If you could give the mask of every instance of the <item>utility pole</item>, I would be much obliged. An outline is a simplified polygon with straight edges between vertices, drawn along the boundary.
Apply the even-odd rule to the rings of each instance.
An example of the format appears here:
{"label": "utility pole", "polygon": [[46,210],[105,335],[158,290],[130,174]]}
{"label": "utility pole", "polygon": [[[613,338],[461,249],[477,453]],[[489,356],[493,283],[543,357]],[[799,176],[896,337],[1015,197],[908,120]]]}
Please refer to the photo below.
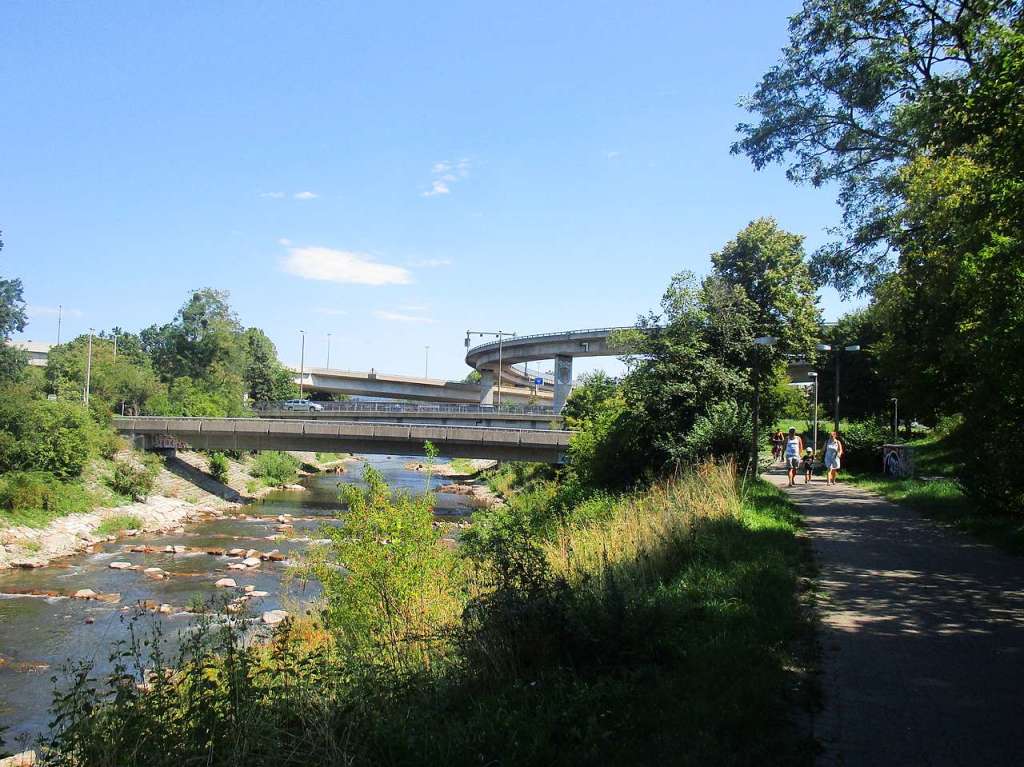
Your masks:
{"label": "utility pole", "polygon": [[93,329],[90,327],[89,332],[86,373],[84,390],[83,395],[83,402],[87,408],[89,404],[91,377],[92,348],[93,334]]}
{"label": "utility pole", "polygon": [[331,337],[332,333],[327,333],[327,353],[326,368],[330,370],[330,359]]}
{"label": "utility pole", "polygon": [[305,335],[305,331],[300,329],[301,341],[300,364],[299,400],[303,398],[304,376],[304,357]]}
{"label": "utility pole", "polygon": [[425,349],[425,366],[424,379],[429,378],[429,352],[430,346],[426,344]]}
{"label": "utility pole", "polygon": [[58,315],[57,334],[56,345],[60,345],[61,334],[62,316],[62,305],[58,305]]}

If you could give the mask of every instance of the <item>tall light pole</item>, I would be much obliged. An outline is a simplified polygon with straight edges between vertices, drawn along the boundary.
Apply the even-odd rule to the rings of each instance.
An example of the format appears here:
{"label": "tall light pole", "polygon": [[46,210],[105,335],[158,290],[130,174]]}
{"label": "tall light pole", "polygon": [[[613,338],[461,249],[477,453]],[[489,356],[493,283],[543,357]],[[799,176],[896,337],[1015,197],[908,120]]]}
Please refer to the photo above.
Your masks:
{"label": "tall light pole", "polygon": [[332,333],[327,333],[327,350],[326,369],[330,369],[330,360],[331,338]]}
{"label": "tall light pole", "polygon": [[113,334],[113,356],[116,361],[117,355],[118,335],[115,331]]}
{"label": "tall light pole", "polygon": [[62,316],[62,305],[58,305],[58,315],[57,334],[56,345],[60,345],[61,334]]}
{"label": "tall light pole", "polygon": [[503,357],[503,341],[504,337],[515,337],[517,333],[500,330],[498,331],[475,331],[467,330],[466,335],[466,347],[469,348],[470,338],[471,333],[481,336],[497,336],[498,340],[498,358],[497,385],[496,406],[500,408],[501,398],[501,384]]}
{"label": "tall light pole", "polygon": [[898,398],[894,397],[891,400],[893,404],[894,408],[893,423],[893,441],[895,442],[898,438],[898,430],[899,420],[898,416],[899,412],[898,407]]}
{"label": "tall light pole", "polygon": [[819,384],[817,372],[812,371],[808,375],[813,379],[814,389],[813,427],[813,435],[812,439],[813,445],[813,452],[816,457],[817,451],[818,423],[818,388]]}
{"label": "tall light pole", "polygon": [[305,330],[300,330],[301,341],[300,362],[300,373],[299,392],[300,396],[299,399],[303,399],[304,383],[304,357],[305,335]]}
{"label": "tall light pole", "polygon": [[425,366],[424,379],[429,378],[429,352],[430,346],[426,344],[425,349]]}
{"label": "tall light pole", "polygon": [[843,347],[838,346],[834,347],[828,344],[817,344],[816,349],[820,351],[834,351],[834,398],[833,409],[834,431],[838,433],[840,424],[840,413],[839,409],[840,401],[840,351],[853,352],[859,352],[862,348],[858,345],[851,345]]}
{"label": "tall light pole", "polygon": [[87,357],[87,363],[84,389],[83,396],[83,401],[86,407],[88,407],[90,394],[91,373],[93,330],[91,327],[89,333]]}
{"label": "tall light pole", "polygon": [[751,464],[753,475],[757,476],[759,461],[759,410],[760,388],[760,351],[761,347],[773,346],[779,339],[772,336],[762,336],[754,339],[754,352],[755,356],[754,365],[754,384],[753,431],[753,439],[751,453]]}

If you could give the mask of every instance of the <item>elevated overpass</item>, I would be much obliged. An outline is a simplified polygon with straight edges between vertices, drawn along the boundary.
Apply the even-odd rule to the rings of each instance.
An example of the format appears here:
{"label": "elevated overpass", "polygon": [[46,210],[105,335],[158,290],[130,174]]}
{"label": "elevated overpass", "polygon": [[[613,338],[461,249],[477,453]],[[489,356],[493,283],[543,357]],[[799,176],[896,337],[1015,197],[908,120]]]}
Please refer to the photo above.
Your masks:
{"label": "elevated overpass", "polygon": [[[482,402],[481,384],[387,374],[374,371],[365,372],[318,368],[305,369],[301,378],[296,374],[295,383],[302,383],[304,391],[311,391],[352,396],[367,396],[429,402],[477,405]],[[516,384],[506,389],[503,384],[502,396],[507,402],[518,404],[550,404],[553,397],[551,389],[535,392],[532,388]]]}
{"label": "elevated overpass", "polygon": [[284,420],[249,418],[201,418],[115,417],[112,422],[116,430],[141,449],[174,449],[180,447],[207,450],[269,450],[337,452],[396,455],[424,455],[424,441],[430,441],[442,456],[560,463],[564,462],[571,435],[570,431],[466,426],[354,422],[305,419]]}
{"label": "elevated overpass", "polygon": [[[496,377],[499,366],[503,369],[502,381],[508,376],[504,372],[507,366],[540,360],[555,359],[553,406],[554,412],[560,412],[571,390],[573,377],[572,370],[572,359],[578,357],[615,356],[621,352],[612,347],[610,340],[614,332],[631,329],[626,327],[609,327],[510,337],[499,342],[493,341],[470,348],[465,355],[466,364],[481,372],[481,402],[492,403]],[[501,395],[503,400],[507,394],[503,383]]]}

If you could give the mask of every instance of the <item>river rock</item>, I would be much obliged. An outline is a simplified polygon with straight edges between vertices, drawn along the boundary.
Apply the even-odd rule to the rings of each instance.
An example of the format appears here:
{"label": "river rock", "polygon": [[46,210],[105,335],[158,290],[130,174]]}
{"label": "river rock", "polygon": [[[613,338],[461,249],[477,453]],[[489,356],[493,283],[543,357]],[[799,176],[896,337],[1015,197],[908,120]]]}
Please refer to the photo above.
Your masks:
{"label": "river rock", "polygon": [[108,566],[111,569],[123,570],[127,570],[132,568],[132,564],[129,562],[120,561],[111,562]]}
{"label": "river rock", "polygon": [[237,584],[233,579],[229,578],[221,578],[214,583],[215,587],[224,588],[237,588]]}
{"label": "river rock", "polygon": [[73,598],[78,599],[95,599],[99,595],[95,591],[91,589],[85,588],[77,591],[73,594]]}
{"label": "river rock", "polygon": [[0,767],[34,767],[38,764],[36,754],[34,750],[28,750],[0,760]]}
{"label": "river rock", "polygon": [[256,586],[249,584],[243,586],[243,591],[248,594],[254,591]]}
{"label": "river rock", "polygon": [[242,563],[230,563],[227,565],[227,569],[232,570],[246,570],[247,566]]}
{"label": "river rock", "polygon": [[269,561],[276,562],[281,562],[285,560],[286,556],[275,549],[275,550],[269,553],[268,556]]}
{"label": "river rock", "polygon": [[48,561],[44,560],[16,560],[10,563],[12,567],[26,569],[32,569],[44,567],[48,565]]}
{"label": "river rock", "polygon": [[227,551],[227,555],[233,557],[241,557],[245,554],[245,550],[240,548],[233,548]]}
{"label": "river rock", "polygon": [[151,567],[143,570],[143,572],[147,577],[155,579],[164,579],[168,574],[159,567]]}
{"label": "river rock", "polygon": [[289,524],[280,524],[275,528],[277,532],[287,532],[293,530],[293,525]]}
{"label": "river rock", "polygon": [[259,552],[254,549],[248,549],[245,553],[245,558],[250,558],[259,556]]}
{"label": "river rock", "polygon": [[187,547],[183,545],[174,545],[173,550],[175,554],[187,553]]}
{"label": "river rock", "polygon": [[210,548],[206,550],[206,554],[214,556],[223,556],[225,552],[223,548],[218,548]]}
{"label": "river rock", "polygon": [[153,550],[149,546],[143,545],[135,545],[130,548],[131,553],[149,553]]}
{"label": "river rock", "polygon": [[86,616],[83,622],[88,625],[94,624],[95,623],[95,619],[91,616]]}
{"label": "river rock", "polygon": [[243,560],[244,565],[249,568],[253,568],[257,567],[261,564],[261,560],[257,557],[253,556],[252,557],[248,557]]}
{"label": "river rock", "polygon": [[272,610],[271,611],[267,611],[262,614],[262,622],[267,625],[274,626],[279,624],[285,620],[288,616],[287,610]]}
{"label": "river rock", "polygon": [[166,603],[162,603],[158,608],[158,612],[162,614],[173,614],[173,609],[171,605]]}
{"label": "river rock", "polygon": [[282,514],[277,517],[277,521],[282,524],[284,524],[290,521],[293,515],[287,514]]}
{"label": "river rock", "polygon": [[120,601],[121,597],[120,593],[100,593],[95,596],[95,600],[107,603],[116,603]]}
{"label": "river rock", "polygon": [[252,598],[259,598],[268,596],[269,592],[265,591],[257,590],[252,591],[248,592],[248,596]]}

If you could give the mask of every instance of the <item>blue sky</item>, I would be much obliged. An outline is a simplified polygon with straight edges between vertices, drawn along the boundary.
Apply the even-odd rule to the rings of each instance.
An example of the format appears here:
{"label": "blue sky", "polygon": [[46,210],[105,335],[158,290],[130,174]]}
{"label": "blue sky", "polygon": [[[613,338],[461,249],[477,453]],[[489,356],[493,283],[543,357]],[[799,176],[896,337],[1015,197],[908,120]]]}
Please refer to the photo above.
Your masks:
{"label": "blue sky", "polygon": [[[22,277],[32,317],[24,338],[53,341],[58,303],[65,307],[63,336],[116,325],[134,330],[170,319],[192,288],[227,288],[243,323],[267,329],[285,361],[298,361],[299,329],[307,331],[307,362],[324,364],[327,332],[332,334],[331,366],[419,374],[429,344],[431,376],[463,377],[463,335],[468,328],[524,333],[626,324],[655,305],[673,272],[708,272],[710,255],[756,216],[769,215],[816,247],[839,216],[829,191],[793,187],[778,168],[756,173],[746,159],[728,154],[735,124],[745,116],[735,103],[775,60],[796,2],[423,4],[357,3],[57,3],[7,0],[0,7],[0,105],[0,226],[6,246],[0,257],[0,275]],[[829,318],[848,309],[827,292],[821,305]],[[616,366],[593,360],[579,367]]]}

